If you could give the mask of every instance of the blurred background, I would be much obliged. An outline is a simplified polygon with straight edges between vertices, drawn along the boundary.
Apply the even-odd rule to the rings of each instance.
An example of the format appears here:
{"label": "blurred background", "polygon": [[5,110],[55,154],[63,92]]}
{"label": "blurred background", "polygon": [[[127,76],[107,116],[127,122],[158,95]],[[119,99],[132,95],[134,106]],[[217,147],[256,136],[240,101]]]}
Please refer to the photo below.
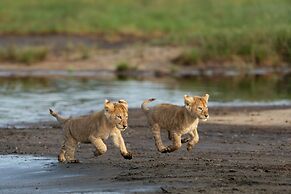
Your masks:
{"label": "blurred background", "polygon": [[51,106],[65,115],[78,115],[101,109],[105,98],[116,100],[121,98],[128,100],[130,108],[137,108],[144,99],[154,97],[158,99],[157,103],[168,102],[183,105],[183,94],[194,95],[210,94],[210,106],[291,106],[291,2],[287,0],[178,0],[125,0],[121,1],[115,0],[106,1],[96,0],[30,0],[22,1],[0,0],[0,126],[16,126],[24,123],[50,120],[47,109]]}

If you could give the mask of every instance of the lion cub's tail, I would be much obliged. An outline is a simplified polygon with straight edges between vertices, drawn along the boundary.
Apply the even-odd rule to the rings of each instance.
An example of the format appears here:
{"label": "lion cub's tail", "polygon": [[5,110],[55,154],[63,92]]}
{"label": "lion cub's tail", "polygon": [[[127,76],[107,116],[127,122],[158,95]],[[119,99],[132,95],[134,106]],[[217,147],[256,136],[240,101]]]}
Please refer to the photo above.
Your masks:
{"label": "lion cub's tail", "polygon": [[55,112],[51,109],[49,109],[50,114],[57,119],[58,122],[62,124],[66,122],[68,119],[69,118],[65,118],[57,113],[58,112]]}
{"label": "lion cub's tail", "polygon": [[149,111],[149,108],[147,106],[148,103],[153,101],[157,99],[154,98],[152,98],[145,100],[141,105],[141,109],[145,112]]}

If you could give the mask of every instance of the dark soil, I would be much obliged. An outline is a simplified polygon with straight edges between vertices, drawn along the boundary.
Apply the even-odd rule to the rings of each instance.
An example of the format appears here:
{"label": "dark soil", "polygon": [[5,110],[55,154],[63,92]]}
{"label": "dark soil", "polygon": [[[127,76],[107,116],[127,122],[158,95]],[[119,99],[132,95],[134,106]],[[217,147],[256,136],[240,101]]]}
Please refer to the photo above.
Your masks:
{"label": "dark soil", "polygon": [[[109,138],[107,142],[108,150],[106,154],[97,158],[93,155],[94,147],[89,144],[81,144],[77,154],[80,164],[60,164],[56,162],[48,167],[47,177],[39,179],[37,188],[41,191],[52,187],[57,188],[70,188],[74,192],[108,191],[113,192],[126,192],[192,193],[196,192],[207,193],[235,193],[239,192],[248,193],[291,193],[291,130],[283,127],[271,126],[267,127],[222,125],[201,123],[199,128],[200,142],[191,152],[187,152],[185,144],[180,150],[173,153],[165,154],[159,153],[155,148],[152,135],[142,112],[138,110],[130,110],[129,121],[130,128],[125,131],[123,136],[129,150],[133,152],[133,160],[124,160],[118,151],[112,144]],[[27,154],[52,156],[56,159],[62,140],[62,131],[56,123],[48,124],[35,124],[23,129],[0,129],[0,154]],[[22,184],[16,185],[10,191],[22,192]],[[35,191],[35,185],[27,183],[25,188],[29,191]],[[62,178],[52,181],[50,173],[56,173]],[[82,178],[76,177],[64,176],[71,173],[76,174],[82,174]],[[170,143],[166,138],[166,133],[162,133],[166,145]],[[226,115],[231,113],[231,108],[228,108]],[[212,116],[219,113],[215,110]],[[132,187],[141,189],[130,190]],[[6,187],[2,183],[1,188]],[[33,174],[29,177],[34,178]]]}

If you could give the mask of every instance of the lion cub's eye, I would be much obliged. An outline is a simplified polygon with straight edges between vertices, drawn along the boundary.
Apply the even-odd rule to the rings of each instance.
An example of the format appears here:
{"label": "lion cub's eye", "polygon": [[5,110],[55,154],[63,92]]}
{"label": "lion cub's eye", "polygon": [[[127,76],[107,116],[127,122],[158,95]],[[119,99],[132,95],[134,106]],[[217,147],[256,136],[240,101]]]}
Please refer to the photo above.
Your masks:
{"label": "lion cub's eye", "polygon": [[198,107],[198,110],[202,111],[204,109],[202,107]]}
{"label": "lion cub's eye", "polygon": [[117,116],[117,118],[122,119],[122,117],[121,116]]}

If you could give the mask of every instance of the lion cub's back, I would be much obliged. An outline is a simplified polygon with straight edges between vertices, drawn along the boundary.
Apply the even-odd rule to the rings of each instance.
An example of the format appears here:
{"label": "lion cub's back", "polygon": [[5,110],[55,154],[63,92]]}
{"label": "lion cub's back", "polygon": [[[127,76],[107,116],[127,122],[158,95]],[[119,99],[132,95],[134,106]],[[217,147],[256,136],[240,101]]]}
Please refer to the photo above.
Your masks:
{"label": "lion cub's back", "polygon": [[180,114],[182,110],[183,112],[183,108],[179,106],[171,104],[167,104],[163,103],[165,104],[160,104],[155,106],[151,108],[150,109],[149,115],[153,123],[154,122],[161,124],[159,125],[163,125],[167,126],[169,123],[173,123],[170,121],[174,119]]}
{"label": "lion cub's back", "polygon": [[99,121],[100,113],[98,112],[99,113],[94,113],[89,115],[85,115],[69,119],[65,124],[64,126],[64,130],[70,131],[71,134],[77,139],[83,141],[87,140],[87,139],[92,132],[93,130],[97,130],[96,126],[98,125]]}

